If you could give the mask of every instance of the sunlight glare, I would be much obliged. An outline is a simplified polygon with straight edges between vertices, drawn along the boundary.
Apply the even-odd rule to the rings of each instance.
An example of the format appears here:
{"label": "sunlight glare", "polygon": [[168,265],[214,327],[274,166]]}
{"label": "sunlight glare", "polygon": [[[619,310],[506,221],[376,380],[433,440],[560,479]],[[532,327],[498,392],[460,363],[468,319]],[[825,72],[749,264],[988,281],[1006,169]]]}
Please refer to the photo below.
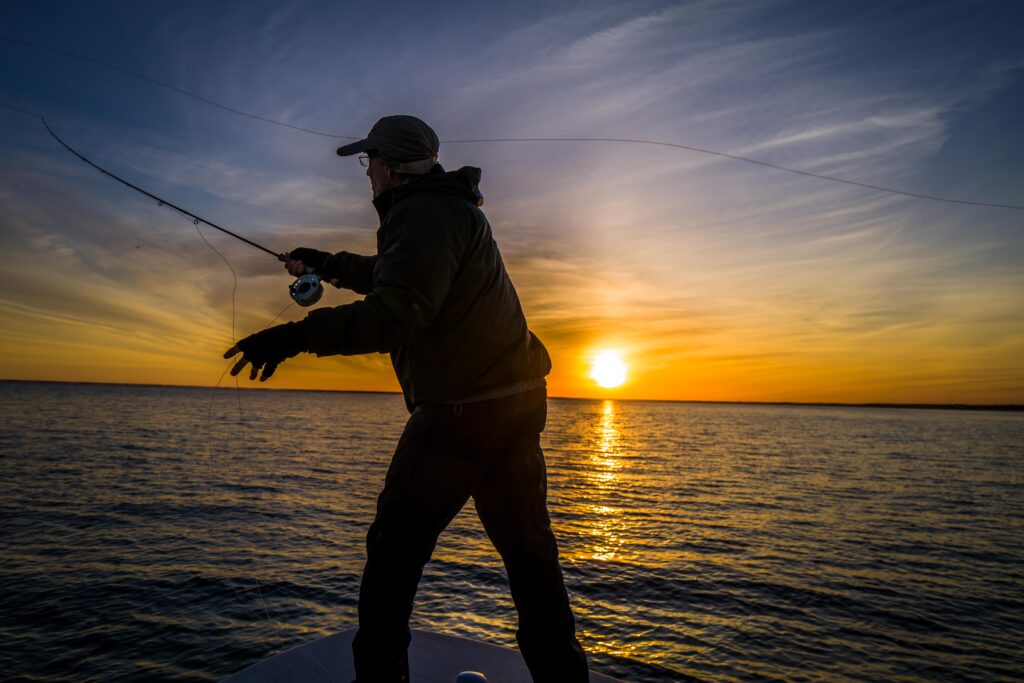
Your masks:
{"label": "sunlight glare", "polygon": [[590,377],[596,381],[598,385],[604,388],[615,388],[621,386],[626,378],[626,366],[619,352],[610,350],[601,352],[595,356],[591,368]]}

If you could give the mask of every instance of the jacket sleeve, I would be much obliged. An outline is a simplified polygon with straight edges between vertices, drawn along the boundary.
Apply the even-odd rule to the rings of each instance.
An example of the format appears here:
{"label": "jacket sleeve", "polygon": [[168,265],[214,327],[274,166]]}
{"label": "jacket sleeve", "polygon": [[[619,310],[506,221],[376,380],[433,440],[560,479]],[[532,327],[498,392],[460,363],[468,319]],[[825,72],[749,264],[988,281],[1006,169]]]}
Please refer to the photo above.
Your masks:
{"label": "jacket sleeve", "polygon": [[349,289],[361,294],[367,294],[373,289],[373,271],[378,256],[364,256],[343,251],[327,257],[320,271],[321,275],[337,287]]}
{"label": "jacket sleeve", "polygon": [[379,252],[373,266],[373,286],[364,299],[344,306],[313,311],[308,315],[311,346],[310,350],[320,356],[338,354],[348,355],[377,352],[391,352],[399,346],[412,343],[430,326],[443,304],[458,270],[461,256],[456,234],[435,214],[433,218],[403,205],[394,209],[383,232]]}
{"label": "jacket sleeve", "polygon": [[309,342],[309,352],[314,353],[318,356],[341,355],[354,355],[379,352],[388,352],[398,347],[397,336],[375,307],[364,299],[337,307],[316,309],[306,317]]}

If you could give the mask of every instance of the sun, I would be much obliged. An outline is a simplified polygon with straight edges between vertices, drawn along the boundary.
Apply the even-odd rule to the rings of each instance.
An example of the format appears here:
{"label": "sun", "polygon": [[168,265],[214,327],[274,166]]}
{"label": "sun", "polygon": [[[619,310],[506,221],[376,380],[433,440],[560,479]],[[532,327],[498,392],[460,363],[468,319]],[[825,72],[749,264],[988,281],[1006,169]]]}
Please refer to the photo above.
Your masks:
{"label": "sun", "polygon": [[598,385],[604,388],[615,388],[621,386],[626,380],[626,366],[620,353],[616,351],[607,350],[598,353],[594,358],[591,366],[590,377],[596,381]]}

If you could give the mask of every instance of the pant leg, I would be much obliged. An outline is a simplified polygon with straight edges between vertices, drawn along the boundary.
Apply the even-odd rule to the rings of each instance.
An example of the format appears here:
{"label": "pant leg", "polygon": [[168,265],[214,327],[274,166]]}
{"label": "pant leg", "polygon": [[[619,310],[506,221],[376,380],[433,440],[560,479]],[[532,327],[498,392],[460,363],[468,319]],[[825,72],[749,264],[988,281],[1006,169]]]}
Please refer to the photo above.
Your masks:
{"label": "pant leg", "polygon": [[542,389],[519,395],[510,411],[515,422],[504,447],[488,465],[473,491],[476,509],[487,533],[502,557],[509,577],[511,591],[519,616],[517,641],[534,681],[584,682],[588,680],[586,656],[576,637],[574,621],[558,560],[558,552],[546,505],[546,467],[539,437],[546,421],[546,392]]}
{"label": "pant leg", "polygon": [[378,498],[376,515],[367,535],[367,560],[363,573],[358,607],[359,627],[352,646],[358,682],[388,683],[408,680],[407,651],[411,636],[408,624],[416,591],[424,566],[430,558],[438,537],[466,502],[478,473],[474,461],[453,443],[450,407],[438,407],[434,409],[418,410],[411,416],[401,437],[387,474],[384,487]]}

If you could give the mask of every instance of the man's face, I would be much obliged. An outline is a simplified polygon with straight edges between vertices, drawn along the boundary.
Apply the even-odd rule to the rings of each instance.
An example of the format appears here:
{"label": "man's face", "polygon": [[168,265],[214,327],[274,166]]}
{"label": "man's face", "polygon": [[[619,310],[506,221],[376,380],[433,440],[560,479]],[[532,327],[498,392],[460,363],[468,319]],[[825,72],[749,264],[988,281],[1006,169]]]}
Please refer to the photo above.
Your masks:
{"label": "man's face", "polygon": [[367,177],[369,177],[374,198],[378,196],[383,192],[401,183],[398,175],[394,173],[390,170],[379,156],[370,157],[366,173]]}

